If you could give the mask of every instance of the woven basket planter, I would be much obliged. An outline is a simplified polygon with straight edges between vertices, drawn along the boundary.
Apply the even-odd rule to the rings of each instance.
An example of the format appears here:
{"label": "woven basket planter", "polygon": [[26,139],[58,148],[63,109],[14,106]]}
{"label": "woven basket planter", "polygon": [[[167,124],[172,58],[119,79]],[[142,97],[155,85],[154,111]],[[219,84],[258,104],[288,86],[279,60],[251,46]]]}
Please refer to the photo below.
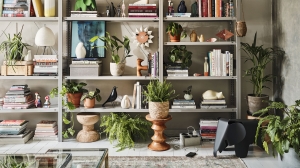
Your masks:
{"label": "woven basket planter", "polygon": [[164,119],[168,117],[169,111],[169,101],[165,102],[149,102],[149,112],[152,119]]}

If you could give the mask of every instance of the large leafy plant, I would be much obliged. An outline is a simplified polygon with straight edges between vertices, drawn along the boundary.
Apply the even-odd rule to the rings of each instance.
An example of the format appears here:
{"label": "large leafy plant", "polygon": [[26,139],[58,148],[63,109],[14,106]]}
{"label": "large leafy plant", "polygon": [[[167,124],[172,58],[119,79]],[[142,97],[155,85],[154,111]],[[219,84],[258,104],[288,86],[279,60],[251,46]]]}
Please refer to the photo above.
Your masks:
{"label": "large leafy plant", "polygon": [[283,56],[285,52],[281,49],[277,47],[273,48],[264,48],[263,45],[257,45],[256,42],[257,33],[255,33],[254,39],[252,44],[245,43],[241,42],[241,47],[244,52],[245,50],[246,56],[246,61],[244,62],[251,62],[252,64],[251,68],[247,69],[244,76],[246,76],[250,77],[250,81],[253,85],[253,94],[257,97],[261,97],[262,95],[262,90],[265,88],[269,88],[264,84],[267,82],[271,82],[273,77],[272,74],[269,74],[265,75],[265,70],[268,64],[277,56]]}
{"label": "large leafy plant", "polygon": [[[131,50],[130,45],[130,39],[126,36],[123,37],[123,41],[116,37],[117,36],[112,36],[107,32],[106,31],[106,36],[103,37],[97,36],[92,37],[89,41],[91,42],[95,42],[98,38],[99,39],[105,43],[105,46],[95,46],[98,47],[103,47],[111,52],[112,60],[113,63],[124,63],[126,58],[129,57],[133,56],[129,54]],[[119,56],[119,49],[121,48],[124,47],[124,52],[122,57]]]}
{"label": "large leafy plant", "polygon": [[[293,148],[300,158],[300,100],[296,100],[294,105],[288,106],[281,102],[270,102],[269,106],[259,111],[254,113],[253,115],[259,115],[260,117],[256,132],[256,144],[260,134],[262,140],[264,149],[268,154],[269,150],[268,147],[268,143],[264,138],[267,134],[270,138],[271,143],[273,150],[273,155],[275,158],[275,150],[281,155],[288,152],[291,146]],[[269,110],[276,109],[277,111],[281,111],[285,116],[282,120],[280,116],[274,115],[268,115]],[[263,123],[269,123],[265,126],[263,126]]]}
{"label": "large leafy plant", "polygon": [[95,0],[76,0],[75,5],[75,11],[79,10],[84,11],[93,11],[97,10],[96,8],[96,4]]}
{"label": "large leafy plant", "polygon": [[191,66],[192,64],[192,59],[191,61],[192,56],[192,52],[191,52],[187,50],[185,45],[175,46],[177,45],[173,46],[170,52],[169,53],[169,58],[173,63],[177,61],[181,61],[182,62],[181,64],[181,68],[187,68]]}
{"label": "large leafy plant", "polygon": [[150,129],[151,123],[143,118],[139,117],[140,116],[131,117],[129,114],[125,113],[110,113],[109,115],[105,115],[101,117],[101,122],[100,127],[104,128],[104,131],[108,137],[111,143],[116,140],[117,140],[117,144],[118,145],[114,146],[119,148],[118,151],[124,150],[126,148],[133,148],[134,146],[134,138],[136,137],[145,140],[149,135],[148,133]]}
{"label": "large leafy plant", "polygon": [[161,82],[157,80],[151,80],[148,84],[146,88],[148,88],[144,91],[145,97],[146,95],[145,101],[152,102],[164,102],[169,101],[169,100],[177,97],[177,95],[175,95],[175,91],[172,87],[172,85],[171,83],[164,80],[165,81]]}
{"label": "large leafy plant", "polygon": [[187,37],[187,33],[186,32],[181,25],[181,24],[174,22],[170,22],[167,27],[166,29],[166,33],[167,33],[173,36],[179,36],[180,34],[181,39],[185,38]]}

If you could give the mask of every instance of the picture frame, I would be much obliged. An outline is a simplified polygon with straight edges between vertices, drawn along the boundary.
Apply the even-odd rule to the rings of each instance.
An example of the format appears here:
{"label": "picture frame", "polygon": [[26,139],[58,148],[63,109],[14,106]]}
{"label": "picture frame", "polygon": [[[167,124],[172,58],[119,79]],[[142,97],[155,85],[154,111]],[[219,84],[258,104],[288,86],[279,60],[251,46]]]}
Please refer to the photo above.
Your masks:
{"label": "picture frame", "polygon": [[82,42],[86,50],[86,54],[85,58],[105,58],[105,48],[99,46],[105,46],[104,42],[98,39],[94,43],[90,43],[89,40],[93,37],[97,35],[98,36],[105,36],[106,28],[105,24],[106,25],[105,21],[93,21],[90,20],[86,21],[72,21],[72,25],[71,48],[71,58],[76,58],[75,49],[79,42]]}

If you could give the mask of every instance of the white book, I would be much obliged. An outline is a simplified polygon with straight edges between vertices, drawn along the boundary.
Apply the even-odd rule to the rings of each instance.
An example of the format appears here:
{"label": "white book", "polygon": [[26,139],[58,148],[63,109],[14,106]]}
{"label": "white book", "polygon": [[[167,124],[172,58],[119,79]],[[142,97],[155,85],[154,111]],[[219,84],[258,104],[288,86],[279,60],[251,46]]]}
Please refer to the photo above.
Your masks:
{"label": "white book", "polygon": [[136,85],[136,109],[141,109],[141,87],[140,82],[137,82]]}
{"label": "white book", "polygon": [[229,76],[233,76],[233,54],[230,54],[230,58],[229,67]]}
{"label": "white book", "polygon": [[227,76],[226,73],[226,59],[227,61],[226,56],[226,52],[224,55],[222,52],[222,76]]}
{"label": "white book", "polygon": [[196,106],[194,105],[172,105],[171,107],[172,109],[179,108],[183,108],[196,109]]}
{"label": "white book", "polygon": [[0,138],[0,144],[24,144],[32,138],[34,133],[33,131],[29,131],[31,132],[22,138]]}

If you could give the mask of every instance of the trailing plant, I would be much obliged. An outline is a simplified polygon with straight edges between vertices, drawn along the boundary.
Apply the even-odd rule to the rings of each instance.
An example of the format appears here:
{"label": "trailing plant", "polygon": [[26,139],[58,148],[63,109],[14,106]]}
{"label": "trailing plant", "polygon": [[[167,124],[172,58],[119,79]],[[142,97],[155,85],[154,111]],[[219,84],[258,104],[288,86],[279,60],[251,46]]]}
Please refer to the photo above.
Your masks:
{"label": "trailing plant", "polygon": [[81,102],[82,101],[86,99],[94,99],[95,98],[99,103],[101,100],[100,91],[97,87],[95,91],[90,91],[82,96],[81,98]]}
{"label": "trailing plant", "polygon": [[190,95],[191,94],[192,86],[188,86],[186,90],[183,91],[184,93]]}
{"label": "trailing plant", "polygon": [[[296,100],[294,105],[288,106],[281,102],[272,102],[271,100],[269,106],[265,108],[254,113],[253,115],[259,115],[260,119],[257,127],[255,140],[256,144],[260,134],[262,140],[264,149],[268,153],[269,151],[268,146],[268,142],[264,138],[267,134],[270,138],[273,151],[273,155],[275,158],[275,150],[281,155],[289,152],[290,147],[294,148],[295,151],[300,158],[300,104],[300,100]],[[280,116],[267,114],[270,109],[275,109],[280,111],[284,114],[284,118],[280,118]],[[265,126],[261,125],[264,123],[269,123]]]}
{"label": "trailing plant", "polygon": [[166,33],[167,33],[173,36],[177,36],[180,35],[181,39],[185,38],[187,37],[187,33],[186,32],[181,25],[181,24],[173,22],[170,22],[167,27],[166,29]]}
{"label": "trailing plant", "polygon": [[105,115],[101,117],[101,122],[100,127],[103,127],[106,134],[111,143],[116,140],[117,140],[117,145],[114,147],[120,148],[116,151],[120,151],[125,149],[126,148],[133,148],[134,146],[134,137],[136,137],[140,138],[144,140],[149,136],[148,133],[150,129],[151,123],[143,118],[139,117],[138,115],[132,118],[129,114],[117,112],[118,113],[110,113],[109,115]]}
{"label": "trailing plant", "polygon": [[165,79],[162,83],[158,80],[151,80],[146,87],[147,88],[144,92],[144,93],[146,97],[144,101],[153,102],[165,102],[177,97],[179,95],[175,95],[175,91],[176,90],[172,89],[172,85],[169,81],[168,83]]}
{"label": "trailing plant", "polygon": [[[83,87],[87,85],[87,84],[83,82],[80,82],[70,81],[69,80],[62,84],[62,89],[60,93],[59,94],[63,97],[62,100],[62,106],[65,107],[62,118],[64,123],[65,124],[70,125],[68,124],[72,125],[65,130],[63,131],[62,132],[64,138],[69,138],[69,135],[73,136],[75,134],[74,125],[74,118],[73,113],[68,113],[72,110],[76,109],[76,108],[72,102],[66,100],[66,95],[69,93],[73,94],[76,93],[85,93],[89,91]],[[57,95],[58,95],[58,87],[54,88],[50,91],[50,96],[53,97]],[[67,118],[69,118],[68,114],[70,114],[70,119]]]}
{"label": "trailing plant", "polygon": [[173,46],[170,52],[169,53],[169,58],[173,63],[177,61],[181,61],[182,62],[181,65],[182,70],[183,68],[187,68],[191,66],[192,64],[192,59],[191,61],[192,56],[192,52],[191,52],[187,50],[185,45],[175,46],[177,45]]}
{"label": "trailing plant", "polygon": [[23,25],[19,33],[13,35],[13,37],[9,34],[4,33],[7,39],[3,41],[2,42],[0,45],[0,51],[3,52],[4,52],[4,58],[6,62],[6,65],[11,66],[13,66],[13,70],[15,71],[14,66],[17,61],[21,61],[24,59],[23,50],[24,48],[28,49],[29,44],[25,43],[22,42],[22,35]]}
{"label": "trailing plant", "polygon": [[98,10],[96,8],[96,4],[95,0],[76,0],[75,7],[75,11],[81,10],[79,11],[94,11]]}
{"label": "trailing plant", "polygon": [[262,95],[262,90],[265,88],[269,88],[264,84],[267,82],[271,82],[273,77],[271,73],[266,75],[264,73],[267,66],[275,57],[279,56],[283,56],[285,53],[282,49],[277,47],[271,48],[263,48],[263,45],[258,46],[257,44],[256,46],[256,41],[257,33],[255,33],[254,39],[252,45],[245,43],[241,42],[241,47],[244,52],[245,50],[246,56],[246,62],[248,61],[252,63],[252,67],[246,70],[245,73],[244,77],[249,76],[250,77],[250,81],[253,85],[253,94],[257,97],[261,97]]}
{"label": "trailing plant", "polygon": [[3,168],[27,168],[34,164],[36,162],[32,161],[25,161],[23,160],[22,162],[18,162],[15,156],[4,156],[0,162],[0,167]]}
{"label": "trailing plant", "polygon": [[[116,36],[112,36],[107,32],[106,31],[106,36],[103,37],[97,36],[92,37],[89,41],[91,42],[95,42],[98,38],[99,39],[105,43],[105,46],[95,46],[98,47],[103,47],[111,52],[112,60],[113,63],[124,63],[127,57],[131,57],[133,55],[129,55],[130,51],[131,51],[130,44],[130,40],[127,36],[123,36],[123,41],[122,41],[118,38]],[[124,52],[122,57],[120,57],[118,53],[120,48],[121,48],[124,47]]]}

